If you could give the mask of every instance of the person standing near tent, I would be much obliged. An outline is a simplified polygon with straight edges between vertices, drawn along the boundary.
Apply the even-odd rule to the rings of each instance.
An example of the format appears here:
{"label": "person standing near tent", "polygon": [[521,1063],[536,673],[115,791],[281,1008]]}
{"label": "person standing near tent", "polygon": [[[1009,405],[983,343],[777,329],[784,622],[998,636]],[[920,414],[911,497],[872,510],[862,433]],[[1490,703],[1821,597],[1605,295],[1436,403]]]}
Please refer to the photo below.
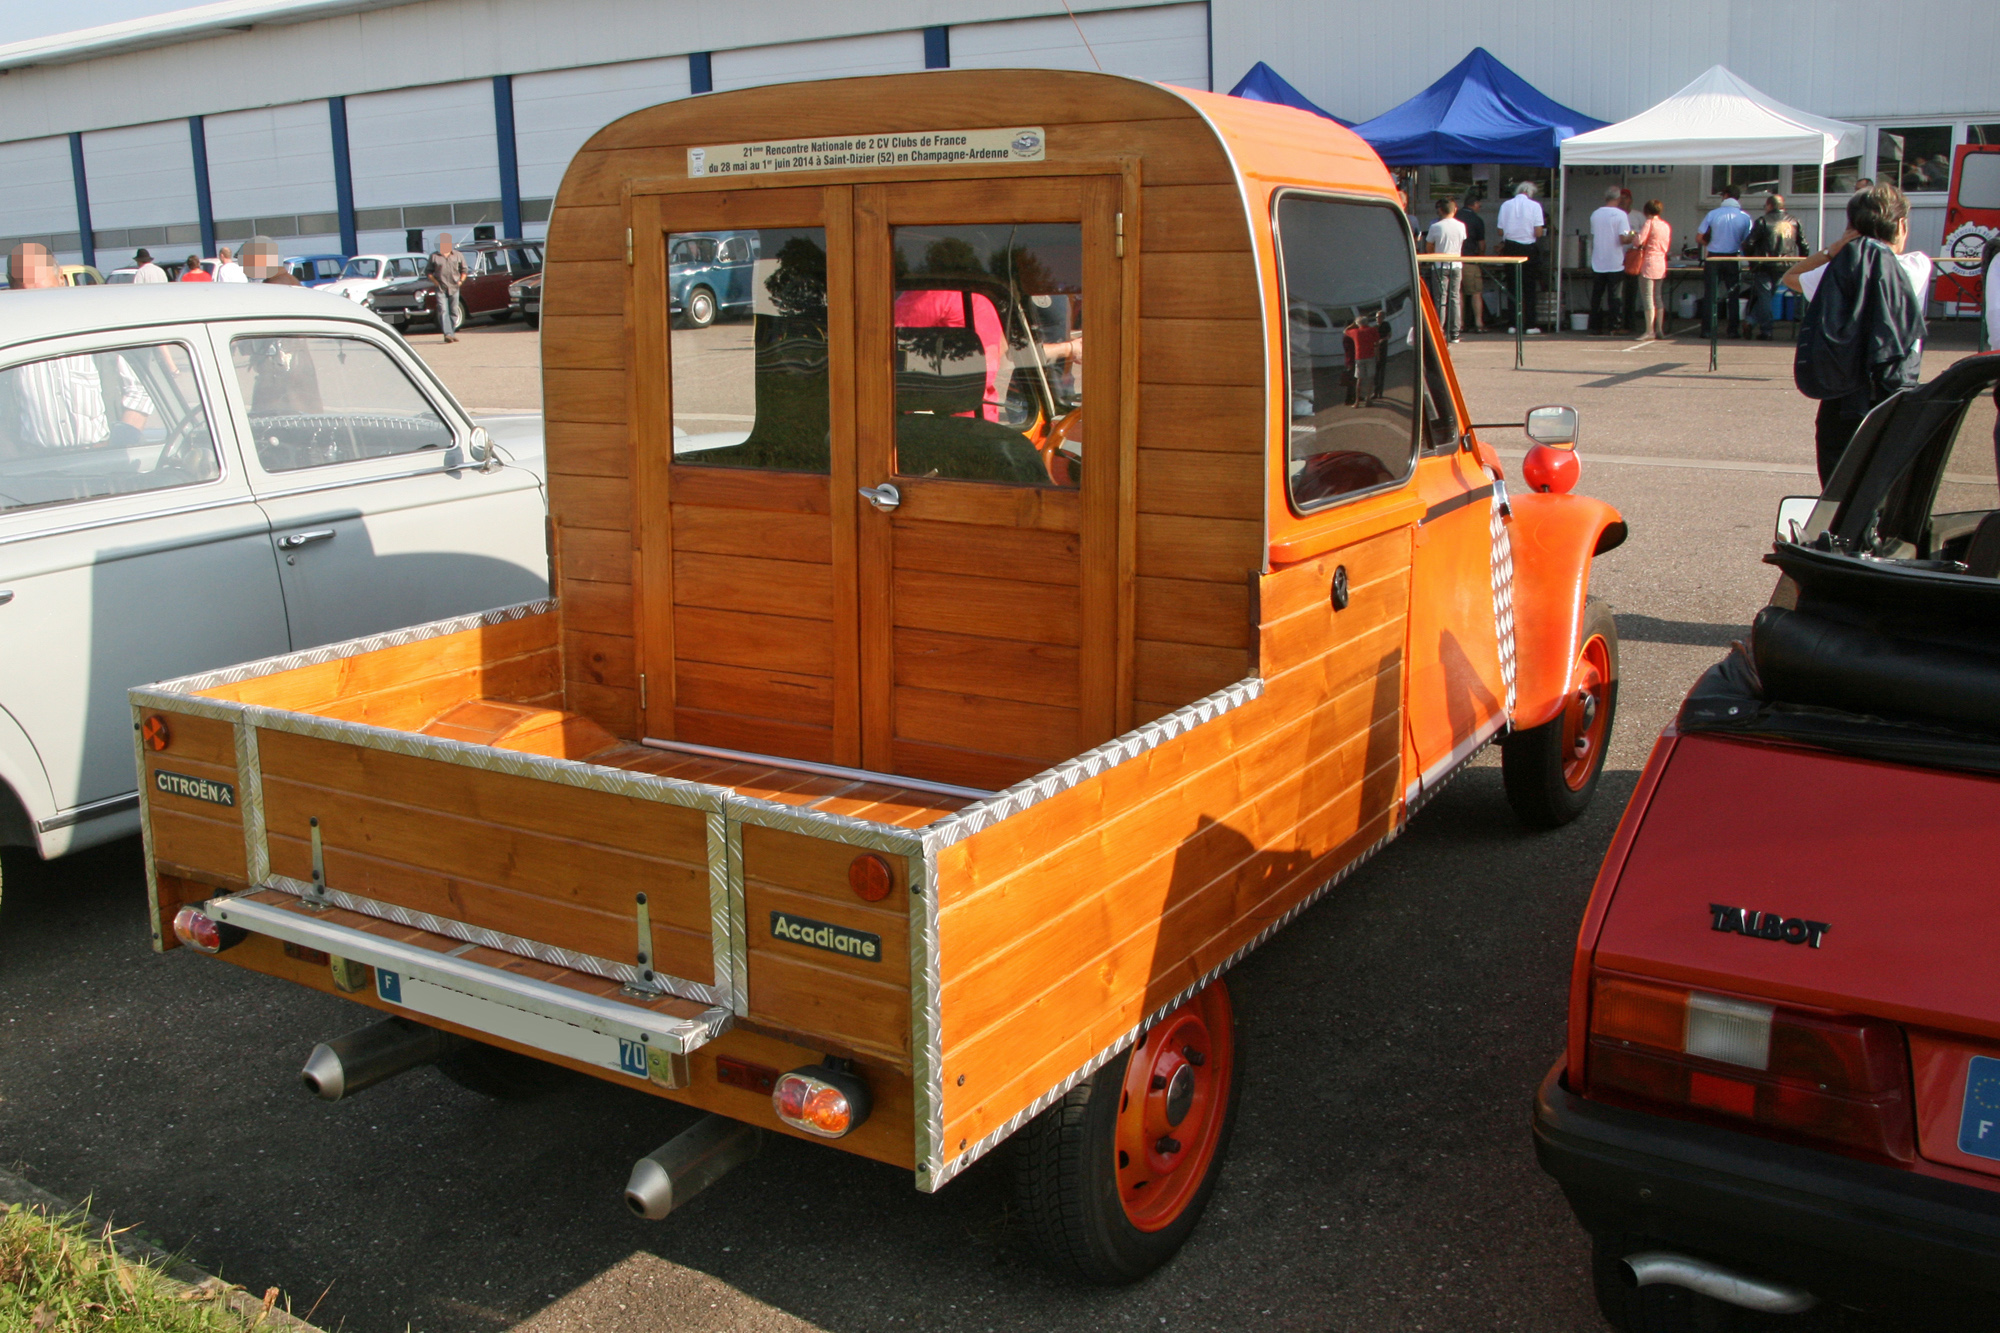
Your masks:
{"label": "person standing near tent", "polygon": [[[1458,343],[1461,335],[1460,283],[1464,265],[1456,262],[1440,262],[1428,265],[1433,299],[1443,331],[1449,343]],[[1432,254],[1462,256],[1468,230],[1456,217],[1456,202],[1446,197],[1436,202],[1437,219],[1426,232],[1424,239],[1426,251]]]}
{"label": "person standing near tent", "polygon": [[[1801,257],[1805,255],[1802,225],[1786,210],[1784,196],[1774,193],[1767,195],[1763,212],[1756,220],[1744,245],[1745,256]],[[1778,265],[1752,264],[1749,277],[1753,293],[1750,314],[1758,339],[1769,342],[1773,336],[1775,295],[1781,276]],[[1751,330],[1746,326],[1742,332],[1748,337]]]}
{"label": "person standing near tent", "polygon": [[1629,219],[1619,202],[1622,190],[1612,186],[1605,192],[1603,205],[1590,216],[1591,245],[1590,260],[1593,276],[1590,300],[1590,332],[1600,335],[1617,334],[1624,317],[1620,307],[1625,265],[1625,244],[1629,237]]}
{"label": "person standing near tent", "polygon": [[[1700,226],[1697,238],[1704,250],[1704,259],[1742,255],[1744,241],[1752,226],[1752,218],[1741,208],[1737,186],[1724,185],[1720,204],[1708,213]],[[1726,306],[1729,336],[1739,337],[1743,331],[1735,294],[1740,281],[1741,263],[1711,264],[1713,287]],[[1702,332],[1704,337],[1710,336],[1716,311],[1709,307],[1705,312]]]}
{"label": "person standing near tent", "polygon": [[1520,276],[1521,304],[1525,308],[1514,312],[1515,327],[1535,334],[1540,332],[1537,322],[1539,281],[1540,241],[1546,230],[1546,217],[1542,205],[1535,199],[1536,187],[1533,181],[1523,180],[1516,186],[1515,193],[1500,206],[1496,220],[1502,236],[1501,251],[1502,256],[1520,256],[1526,259]]}
{"label": "person standing near tent", "polygon": [[1633,240],[1633,248],[1640,258],[1638,281],[1640,309],[1644,326],[1641,331],[1642,341],[1666,337],[1666,314],[1663,292],[1668,257],[1672,243],[1672,229],[1663,216],[1663,206],[1659,200],[1649,200],[1644,206],[1645,223]]}
{"label": "person standing near tent", "polygon": [[1924,302],[1933,269],[1930,259],[1919,252],[1905,254],[1909,225],[1908,201],[1897,187],[1883,183],[1853,196],[1847,204],[1848,229],[1837,242],[1786,270],[1783,283],[1809,300],[1795,352],[1794,379],[1801,392],[1819,401],[1816,429],[1817,468],[1823,487],[1830,479],[1860,422],[1875,405],[1919,382],[1925,332]]}
{"label": "person standing near tent", "polygon": [[[1486,255],[1487,225],[1480,211],[1481,197],[1476,189],[1467,195],[1456,217],[1467,231],[1463,254],[1469,257]],[[1484,299],[1485,266],[1474,263],[1462,265],[1461,284],[1463,303],[1470,310],[1474,329],[1483,334],[1486,328]]]}

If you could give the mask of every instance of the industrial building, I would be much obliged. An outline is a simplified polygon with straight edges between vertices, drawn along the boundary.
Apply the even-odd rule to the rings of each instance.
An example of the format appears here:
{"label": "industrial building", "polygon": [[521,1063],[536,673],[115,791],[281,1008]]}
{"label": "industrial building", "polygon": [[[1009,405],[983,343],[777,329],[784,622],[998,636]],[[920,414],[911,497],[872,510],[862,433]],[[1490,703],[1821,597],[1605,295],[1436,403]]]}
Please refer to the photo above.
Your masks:
{"label": "industrial building", "polygon": [[[410,232],[539,236],[569,157],[595,130],[634,109],[672,99],[766,83],[939,68],[1028,66],[1094,69],[1200,88],[1227,87],[1264,59],[1318,104],[1349,120],[1374,116],[1417,92],[1475,46],[1484,46],[1556,100],[1608,121],[1637,113],[1717,62],[1790,105],[1869,126],[1868,150],[1829,172],[1835,192],[1857,175],[1923,181],[1924,165],[1962,141],[2000,141],[2000,85],[1991,76],[1991,53],[2000,49],[2000,13],[1924,1],[1887,13],[1852,0],[1778,8],[1748,0],[1672,0],[1641,7],[1534,0],[1504,6],[1343,0],[1203,0],[1096,7],[1087,0],[990,0],[881,0],[866,6],[758,0],[227,0],[195,9],[0,47],[0,238],[42,240],[66,263],[126,264],[139,245],[171,259],[266,233],[291,253],[403,251]],[[1725,178],[1789,189],[1802,216],[1816,204],[1818,168],[1651,169],[1639,162],[1617,172],[1634,183],[1656,174],[1682,228]],[[1935,246],[1944,216],[1942,188],[1914,191],[1916,241]],[[1489,179],[1476,163],[1423,179],[1418,196]],[[1571,179],[1572,224],[1595,203]]]}

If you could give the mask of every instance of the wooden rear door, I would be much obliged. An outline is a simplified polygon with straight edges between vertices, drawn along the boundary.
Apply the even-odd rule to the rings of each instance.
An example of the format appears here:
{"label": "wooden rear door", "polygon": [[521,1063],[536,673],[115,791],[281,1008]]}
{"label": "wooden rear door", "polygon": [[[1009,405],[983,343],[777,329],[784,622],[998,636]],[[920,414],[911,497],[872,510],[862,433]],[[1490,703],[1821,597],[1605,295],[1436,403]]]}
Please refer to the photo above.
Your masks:
{"label": "wooden rear door", "polygon": [[1116,232],[1122,181],[1118,177],[1067,176],[867,185],[855,188],[856,488],[860,709],[865,768],[998,790],[1116,734],[1122,274]]}

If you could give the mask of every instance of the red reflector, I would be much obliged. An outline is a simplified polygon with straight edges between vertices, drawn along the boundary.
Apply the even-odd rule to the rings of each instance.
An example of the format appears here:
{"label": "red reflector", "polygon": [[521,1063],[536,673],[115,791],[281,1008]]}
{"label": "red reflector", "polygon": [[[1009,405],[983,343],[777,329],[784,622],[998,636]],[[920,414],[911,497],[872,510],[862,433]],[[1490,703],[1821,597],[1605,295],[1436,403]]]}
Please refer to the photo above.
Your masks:
{"label": "red reflector", "polygon": [[855,858],[851,863],[848,872],[849,883],[854,892],[865,901],[878,902],[887,898],[892,890],[894,881],[891,868],[883,857],[872,854],[865,854]]}
{"label": "red reflector", "polygon": [[328,965],[331,960],[330,955],[322,951],[288,941],[283,943],[283,951],[286,956],[317,965]]}
{"label": "red reflector", "polygon": [[156,752],[166,750],[170,742],[170,730],[164,717],[154,713],[146,718],[141,727],[142,737],[147,748]]}
{"label": "red reflector", "polygon": [[825,1065],[792,1070],[779,1078],[771,1096],[777,1116],[789,1126],[820,1137],[841,1138],[866,1120],[872,1103],[866,1084],[852,1073]]}
{"label": "red reflector", "polygon": [[717,1056],[716,1061],[717,1080],[722,1084],[768,1095],[773,1092],[780,1074],[775,1069],[728,1056]]}
{"label": "red reflector", "polygon": [[248,934],[242,928],[217,922],[193,906],[184,906],[176,913],[173,923],[174,933],[181,942],[203,953],[216,954],[242,941]]}
{"label": "red reflector", "polygon": [[1690,1070],[1688,1076],[1688,1101],[1692,1104],[1743,1118],[1753,1118],[1755,1114],[1756,1089],[1752,1084],[1733,1078],[1726,1078],[1698,1070]]}

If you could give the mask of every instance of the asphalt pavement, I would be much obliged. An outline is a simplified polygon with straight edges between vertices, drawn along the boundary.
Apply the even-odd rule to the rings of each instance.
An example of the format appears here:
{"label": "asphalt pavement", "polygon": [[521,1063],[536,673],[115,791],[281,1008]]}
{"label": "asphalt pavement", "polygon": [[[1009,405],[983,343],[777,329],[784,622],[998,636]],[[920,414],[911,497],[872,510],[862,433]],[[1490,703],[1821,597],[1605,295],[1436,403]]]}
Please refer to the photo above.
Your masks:
{"label": "asphalt pavement", "polygon": [[[1774,581],[1761,561],[1781,496],[1812,491],[1811,407],[1790,386],[1790,344],[1729,344],[1711,375],[1705,343],[1535,338],[1516,372],[1510,340],[1488,335],[1455,350],[1476,421],[1517,420],[1529,405],[1565,401],[1582,409],[1582,489],[1623,509],[1632,538],[1597,563],[1594,586],[1620,616],[1623,682],[1610,760],[1595,806],[1568,829],[1529,835],[1512,819],[1490,751],[1423,810],[1400,841],[1231,973],[1248,1075],[1233,1147],[1208,1215],[1179,1259],[1148,1281],[1120,1291],[1085,1289],[1044,1272],[1012,1224],[1003,1152],[928,1197],[896,1170],[785,1139],[662,1224],[633,1220],[619,1198],[629,1164],[692,1120],[692,1112],[585,1078],[537,1103],[493,1104],[423,1069],[329,1107],[300,1090],[296,1071],[313,1044],[366,1021],[360,1009],[191,954],[150,954],[136,841],[51,864],[10,861],[0,922],[0,1164],[236,1282],[281,1286],[318,1325],[359,1330],[868,1330],[1599,1330],[1587,1285],[1588,1246],[1553,1184],[1535,1167],[1527,1129],[1532,1089],[1562,1046],[1569,954],[1595,869],[1653,738],[1695,676],[1742,633]],[[536,336],[515,326],[411,340],[474,408],[532,408]],[[1933,332],[1932,372],[1971,346],[1948,325]],[[1519,433],[1489,432],[1503,450],[1525,445]]]}

